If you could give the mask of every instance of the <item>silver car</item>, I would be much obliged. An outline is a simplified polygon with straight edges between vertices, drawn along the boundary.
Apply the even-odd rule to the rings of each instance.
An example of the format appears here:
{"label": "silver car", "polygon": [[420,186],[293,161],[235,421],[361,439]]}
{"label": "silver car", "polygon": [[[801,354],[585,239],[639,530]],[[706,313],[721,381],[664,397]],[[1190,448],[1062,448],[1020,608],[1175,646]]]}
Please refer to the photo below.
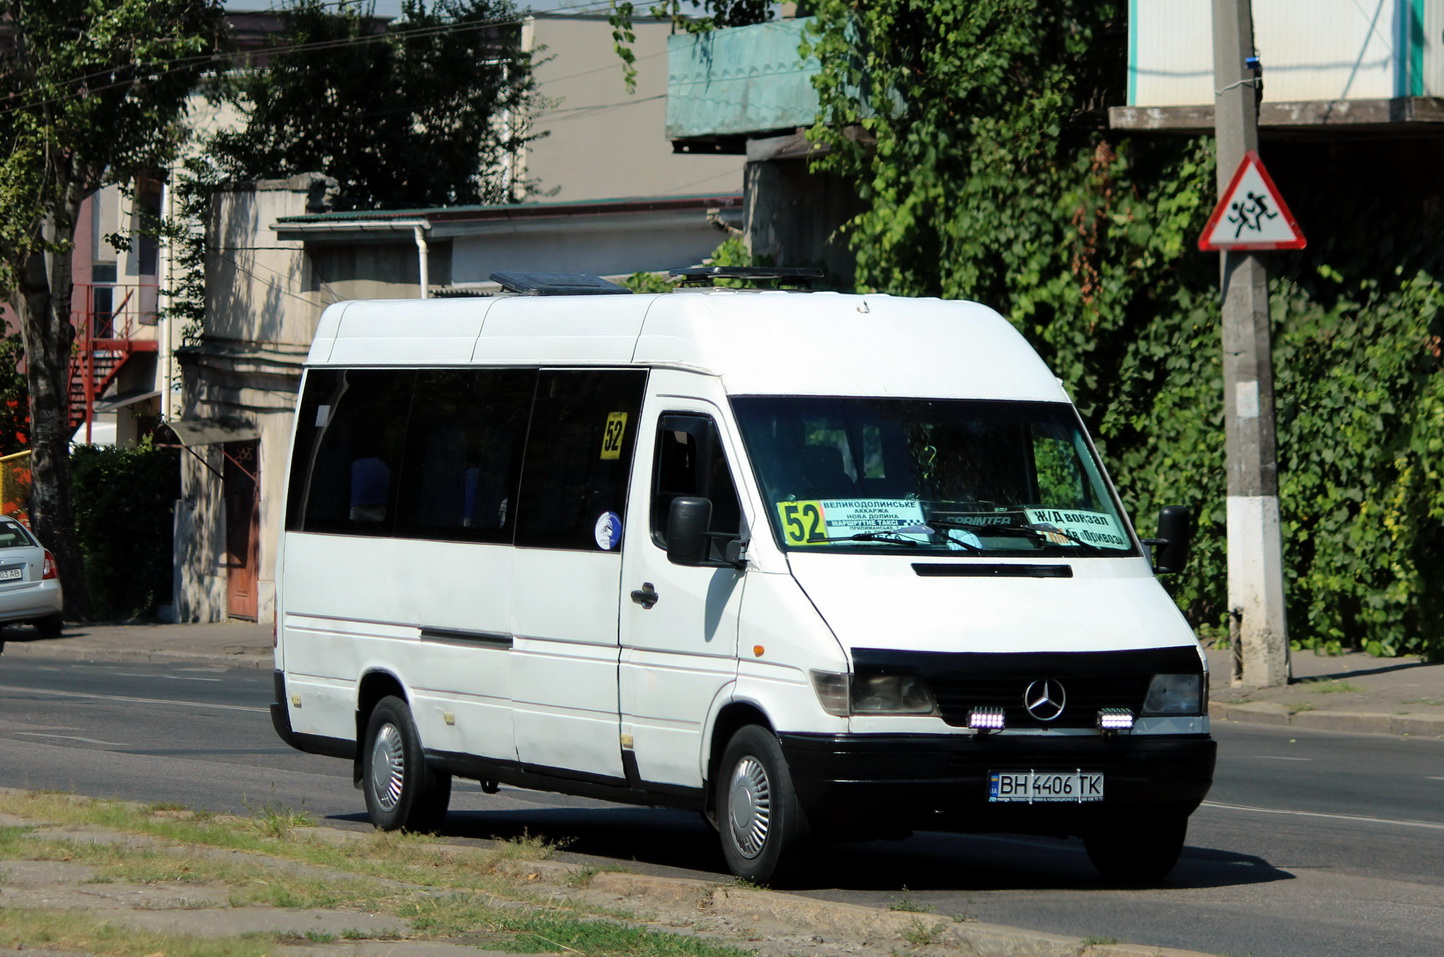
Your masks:
{"label": "silver car", "polygon": [[31,622],[43,638],[59,637],[62,629],[63,592],[53,555],[39,543],[29,529],[16,520],[0,516],[0,625],[21,622]]}

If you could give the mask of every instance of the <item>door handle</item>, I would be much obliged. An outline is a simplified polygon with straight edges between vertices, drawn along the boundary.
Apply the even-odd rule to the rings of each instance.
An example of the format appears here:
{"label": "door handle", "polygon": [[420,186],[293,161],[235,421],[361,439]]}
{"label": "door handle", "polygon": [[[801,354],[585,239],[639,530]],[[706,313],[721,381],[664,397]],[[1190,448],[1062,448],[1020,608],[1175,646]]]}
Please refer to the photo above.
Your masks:
{"label": "door handle", "polygon": [[649,582],[644,582],[642,588],[631,592],[631,599],[635,602],[639,604],[645,609],[649,609],[657,603],[659,596],[655,590],[653,584]]}

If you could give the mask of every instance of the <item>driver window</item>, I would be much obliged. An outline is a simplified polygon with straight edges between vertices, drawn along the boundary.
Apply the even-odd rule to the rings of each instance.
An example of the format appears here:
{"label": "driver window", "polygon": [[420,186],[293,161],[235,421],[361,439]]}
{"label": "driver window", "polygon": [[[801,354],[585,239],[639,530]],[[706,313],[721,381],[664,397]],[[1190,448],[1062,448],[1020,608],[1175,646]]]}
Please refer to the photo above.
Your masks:
{"label": "driver window", "polygon": [[[661,547],[666,547],[666,526],[668,513],[672,500],[681,496],[705,497],[713,503],[710,531],[738,535],[741,521],[740,505],[715,422],[708,416],[676,413],[661,416],[659,422],[652,489],[651,526],[653,540]],[[721,547],[714,541],[713,549]]]}

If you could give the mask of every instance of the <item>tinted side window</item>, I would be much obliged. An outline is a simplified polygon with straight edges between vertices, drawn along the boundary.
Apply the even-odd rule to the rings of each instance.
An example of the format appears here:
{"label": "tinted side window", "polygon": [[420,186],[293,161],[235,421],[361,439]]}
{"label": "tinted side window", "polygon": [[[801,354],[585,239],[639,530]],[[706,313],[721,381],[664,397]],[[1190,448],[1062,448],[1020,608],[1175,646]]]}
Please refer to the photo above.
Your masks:
{"label": "tinted side window", "polygon": [[516,543],[523,546],[611,551],[619,546],[636,430],[646,378],[644,370],[572,370],[540,372],[522,474]]}
{"label": "tinted side window", "polygon": [[385,536],[393,533],[397,496],[402,468],[405,425],[410,409],[415,373],[407,370],[311,370],[308,374],[299,414],[287,519],[288,530]]}
{"label": "tinted side window", "polygon": [[396,535],[404,537],[497,542],[511,542],[523,449],[537,373],[533,370],[427,370],[418,373],[407,440],[405,477],[401,489]]}
{"label": "tinted side window", "polygon": [[666,523],[672,500],[680,496],[697,496],[707,498],[713,503],[710,531],[737,535],[740,531],[740,504],[714,421],[706,415],[680,414],[663,415],[659,420],[654,470],[651,509],[651,528],[654,541],[662,547],[666,546]]}

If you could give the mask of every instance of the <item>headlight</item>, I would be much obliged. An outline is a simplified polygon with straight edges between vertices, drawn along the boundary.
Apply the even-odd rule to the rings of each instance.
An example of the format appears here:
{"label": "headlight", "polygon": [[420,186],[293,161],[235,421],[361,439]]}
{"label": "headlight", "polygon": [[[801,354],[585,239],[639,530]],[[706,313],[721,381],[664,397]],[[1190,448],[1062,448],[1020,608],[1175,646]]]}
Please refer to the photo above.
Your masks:
{"label": "headlight", "polygon": [[937,706],[930,689],[922,679],[914,676],[876,676],[854,676],[851,691],[851,706],[853,714],[919,714],[930,715],[937,713]]}
{"label": "headlight", "polygon": [[1204,679],[1203,674],[1159,674],[1154,676],[1149,686],[1142,708],[1142,715],[1203,715]]}
{"label": "headlight", "polygon": [[811,677],[814,689],[823,710],[832,715],[844,717],[848,716],[849,694],[849,675],[829,672],[811,671]]}
{"label": "headlight", "polygon": [[844,717],[855,714],[909,714],[936,715],[938,711],[934,697],[923,679],[913,676],[855,676],[830,672],[812,671],[810,675],[814,689],[823,710],[830,714]]}

